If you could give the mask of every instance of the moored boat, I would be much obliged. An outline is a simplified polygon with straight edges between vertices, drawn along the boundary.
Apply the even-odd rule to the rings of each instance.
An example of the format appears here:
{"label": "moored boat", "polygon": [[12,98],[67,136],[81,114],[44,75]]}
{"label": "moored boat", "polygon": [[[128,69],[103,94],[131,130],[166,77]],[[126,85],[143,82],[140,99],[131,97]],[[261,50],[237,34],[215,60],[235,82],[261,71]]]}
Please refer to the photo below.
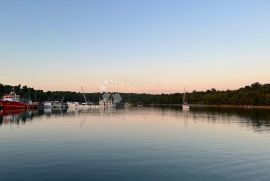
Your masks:
{"label": "moored boat", "polygon": [[61,101],[62,102],[58,101],[45,101],[43,104],[43,108],[46,109],[64,109],[68,107],[68,104]]}
{"label": "moored boat", "polygon": [[72,102],[67,102],[67,105],[70,110],[75,109],[88,109],[92,108],[93,104],[87,103]]}
{"label": "moored boat", "polygon": [[51,103],[52,107],[50,108],[55,109],[64,109],[68,108],[68,104],[61,101],[62,102],[58,101],[52,101]]}
{"label": "moored boat", "polygon": [[79,102],[67,102],[68,108],[71,109],[77,109],[79,106]]}
{"label": "moored boat", "polygon": [[183,99],[182,110],[187,111],[190,109],[190,106],[187,101],[187,98],[185,88],[184,90]]}
{"label": "moored boat", "polygon": [[15,92],[10,92],[10,94],[8,94],[4,95],[2,99],[0,100],[0,104],[1,104],[3,109],[9,109],[7,110],[14,109],[27,109],[27,104],[21,101],[20,97],[18,94],[17,96]]}
{"label": "moored boat", "polygon": [[31,106],[29,107],[32,108],[38,108],[40,104],[40,102],[32,102]]}
{"label": "moored boat", "polygon": [[51,109],[52,107],[52,102],[48,101],[47,101],[43,103],[43,107],[46,108]]}
{"label": "moored boat", "polygon": [[183,110],[189,110],[190,108],[191,107],[187,104],[183,104],[182,107]]}

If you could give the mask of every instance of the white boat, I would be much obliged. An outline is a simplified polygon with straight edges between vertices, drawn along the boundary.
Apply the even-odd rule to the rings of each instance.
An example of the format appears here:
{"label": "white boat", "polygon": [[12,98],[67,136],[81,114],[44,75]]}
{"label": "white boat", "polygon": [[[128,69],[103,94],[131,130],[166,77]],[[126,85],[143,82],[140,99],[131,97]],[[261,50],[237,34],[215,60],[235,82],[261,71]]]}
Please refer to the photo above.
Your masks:
{"label": "white boat", "polygon": [[63,102],[63,98],[62,101],[45,101],[43,105],[44,109],[65,109],[69,106],[67,104]]}
{"label": "white boat", "polygon": [[78,108],[81,109],[90,109],[92,105],[87,103],[82,103],[80,104],[79,104]]}
{"label": "white boat", "polygon": [[71,109],[77,109],[79,106],[79,102],[67,102],[68,108]]}
{"label": "white boat", "polygon": [[182,104],[182,109],[185,110],[190,110],[190,106],[187,104]]}
{"label": "white boat", "polygon": [[62,102],[63,101],[59,102],[61,101],[52,101],[51,103],[52,107],[50,108],[57,109],[65,109],[69,106],[67,104]]}
{"label": "white boat", "polygon": [[50,108],[45,108],[43,109],[44,113],[45,114],[52,114],[52,109]]}
{"label": "white boat", "polygon": [[82,86],[81,85],[81,89],[84,97],[85,103],[80,104],[78,105],[79,109],[90,109],[92,105],[92,103],[91,103],[87,100]]}
{"label": "white boat", "polygon": [[184,88],[183,100],[182,109],[183,110],[189,110],[190,108],[189,104],[187,102],[187,98],[186,93]]}
{"label": "white boat", "polygon": [[84,103],[74,102],[67,102],[68,108],[69,110],[80,109],[90,109],[92,106],[93,105],[89,102],[87,101],[82,85],[81,87],[82,93],[85,101]]}
{"label": "white boat", "polygon": [[87,109],[91,108],[91,105],[86,103],[72,102],[67,102],[68,107],[70,110],[77,109]]}
{"label": "white boat", "polygon": [[47,109],[51,109],[52,107],[52,102],[48,101],[44,102],[44,108]]}

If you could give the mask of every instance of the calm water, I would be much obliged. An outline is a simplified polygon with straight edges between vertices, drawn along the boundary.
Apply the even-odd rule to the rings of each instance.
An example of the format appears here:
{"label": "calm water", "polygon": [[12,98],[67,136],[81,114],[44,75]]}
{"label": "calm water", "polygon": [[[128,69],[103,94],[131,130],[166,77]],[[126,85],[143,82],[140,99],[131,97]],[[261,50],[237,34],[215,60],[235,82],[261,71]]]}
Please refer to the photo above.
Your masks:
{"label": "calm water", "polygon": [[46,181],[51,180],[140,180],[215,180],[270,180],[270,110],[201,109],[196,108],[186,113],[176,109],[146,108],[131,108],[119,110],[99,110],[56,112],[52,113],[48,110],[22,113],[11,113],[0,116],[0,180],[6,181],[11,180],[42,180]]}

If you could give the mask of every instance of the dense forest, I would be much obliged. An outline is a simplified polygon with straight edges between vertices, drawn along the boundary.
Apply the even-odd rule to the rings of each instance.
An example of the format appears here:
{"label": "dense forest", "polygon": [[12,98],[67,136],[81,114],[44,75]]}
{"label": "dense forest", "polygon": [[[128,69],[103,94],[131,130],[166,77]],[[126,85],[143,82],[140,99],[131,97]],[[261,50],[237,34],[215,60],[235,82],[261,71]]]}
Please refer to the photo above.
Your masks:
{"label": "dense forest", "polygon": [[[222,105],[270,105],[270,84],[261,84],[257,82],[250,85],[236,90],[232,90],[220,91],[213,88],[213,89],[205,91],[194,91],[187,94],[188,100],[189,103],[194,104]],[[13,90],[22,97],[31,99],[34,101],[58,100],[71,101],[75,101],[84,102],[84,98],[82,93],[78,92],[62,91],[50,91],[36,90],[32,88],[25,86],[18,85],[16,86],[6,85],[0,84],[0,95],[1,97],[5,94]],[[124,102],[128,102],[132,104],[137,104],[139,101],[143,104],[181,104],[182,100],[183,94],[179,93],[169,94],[144,94],[124,93],[120,93],[121,97],[122,97]],[[103,93],[85,93],[86,97],[89,102],[97,103],[102,96]]]}

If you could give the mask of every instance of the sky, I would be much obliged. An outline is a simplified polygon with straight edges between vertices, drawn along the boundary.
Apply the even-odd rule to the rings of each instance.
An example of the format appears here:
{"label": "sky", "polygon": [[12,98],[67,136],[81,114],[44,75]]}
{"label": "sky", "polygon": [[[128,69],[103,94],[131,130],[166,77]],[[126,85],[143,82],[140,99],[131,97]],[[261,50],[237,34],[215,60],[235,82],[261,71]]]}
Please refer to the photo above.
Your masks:
{"label": "sky", "polygon": [[189,91],[215,88],[220,90],[235,89],[255,82],[270,83],[270,1],[266,0],[145,0],[50,0],[43,1],[29,0],[0,0],[0,83],[12,85],[20,84],[44,90],[61,90],[80,91],[82,85],[86,92],[114,91],[123,92],[165,93],[182,92],[184,87]]}

